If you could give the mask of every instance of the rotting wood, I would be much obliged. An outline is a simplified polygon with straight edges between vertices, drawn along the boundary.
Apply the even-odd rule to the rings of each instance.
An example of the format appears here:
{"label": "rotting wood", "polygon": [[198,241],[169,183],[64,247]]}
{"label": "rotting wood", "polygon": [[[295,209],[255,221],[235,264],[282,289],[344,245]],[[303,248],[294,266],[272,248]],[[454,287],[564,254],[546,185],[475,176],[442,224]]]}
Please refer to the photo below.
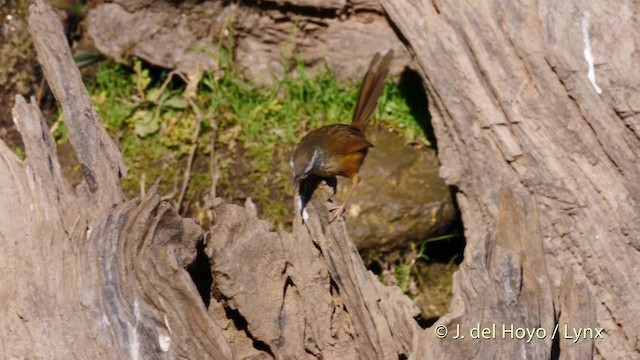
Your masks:
{"label": "rotting wood", "polygon": [[[180,218],[170,206],[160,200],[153,188],[144,200],[124,201],[119,179],[125,172],[120,154],[108,136],[95,112],[70,53],[63,30],[55,13],[41,0],[31,7],[30,29],[46,78],[63,107],[70,140],[83,164],[86,181],[72,191],[63,178],[56,155],[55,145],[38,107],[18,96],[12,113],[25,142],[26,159],[22,162],[0,141],[0,272],[4,280],[0,284],[1,313],[0,332],[2,339],[0,351],[6,358],[172,358],[181,357],[230,359],[233,354],[219,327],[206,315],[206,310],[185,268],[196,256],[196,245],[203,237],[202,229],[191,220]],[[207,336],[197,337],[198,332],[205,332]]]}
{"label": "rotting wood", "polygon": [[[552,332],[555,326],[554,299],[545,263],[535,201],[524,193],[515,195],[507,186],[500,191],[496,230],[485,234],[482,245],[467,251],[465,260],[454,277],[453,296],[450,313],[440,319],[430,328],[425,330],[426,334],[415,346],[416,352],[414,359],[506,358],[523,358],[546,359],[550,358],[552,347]],[[545,334],[535,333],[537,329],[544,329]],[[521,338],[522,329],[527,338]],[[534,332],[531,336],[524,329]]]}
{"label": "rotting wood", "polygon": [[[638,5],[632,1],[622,1],[614,4],[595,1],[527,1],[515,2],[493,1],[468,3],[389,0],[382,3],[391,20],[405,38],[418,63],[427,91],[433,127],[437,138],[442,177],[459,191],[457,197],[465,227],[465,261],[456,279],[459,290],[452,300],[453,304],[468,303],[467,293],[475,294],[475,282],[487,280],[481,277],[472,282],[461,282],[469,268],[464,265],[487,246],[486,228],[492,229],[499,220],[497,202],[500,185],[507,184],[516,192],[530,194],[536,199],[541,226],[542,248],[553,294],[562,294],[561,306],[555,306],[555,315],[567,320],[578,319],[580,323],[567,325],[602,329],[602,338],[593,339],[593,355],[605,359],[636,358],[640,357],[640,278],[634,275],[640,271],[640,131],[638,94],[640,79],[638,56],[631,55],[627,50],[639,48],[639,18],[626,15]],[[560,342],[552,356],[589,355],[591,347]],[[583,308],[561,309],[582,304],[575,299],[589,294],[594,297],[594,304],[585,301]],[[567,271],[573,275],[562,280]],[[529,356],[529,344],[523,350]]]}

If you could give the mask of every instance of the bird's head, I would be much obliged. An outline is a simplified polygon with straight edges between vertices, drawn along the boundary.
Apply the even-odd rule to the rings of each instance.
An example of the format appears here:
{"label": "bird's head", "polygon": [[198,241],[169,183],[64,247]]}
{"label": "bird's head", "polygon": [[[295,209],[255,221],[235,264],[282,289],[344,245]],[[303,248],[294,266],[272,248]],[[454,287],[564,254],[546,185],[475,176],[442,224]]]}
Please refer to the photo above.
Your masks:
{"label": "bird's head", "polygon": [[294,150],[290,161],[290,165],[293,171],[294,178],[293,181],[293,188],[297,189],[301,181],[307,178],[311,174],[320,169],[324,155],[321,149],[317,147],[302,146],[300,145]]}

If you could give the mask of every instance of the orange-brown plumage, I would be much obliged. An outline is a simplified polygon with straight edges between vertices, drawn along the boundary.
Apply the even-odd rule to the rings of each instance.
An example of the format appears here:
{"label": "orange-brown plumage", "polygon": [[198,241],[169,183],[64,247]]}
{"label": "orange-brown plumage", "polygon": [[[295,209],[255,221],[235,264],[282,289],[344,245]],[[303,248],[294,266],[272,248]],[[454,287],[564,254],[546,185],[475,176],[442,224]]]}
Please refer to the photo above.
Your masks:
{"label": "orange-brown plumage", "polygon": [[344,210],[347,202],[360,181],[358,174],[360,168],[368,152],[368,148],[374,146],[365,138],[364,133],[370,118],[377,105],[378,100],[383,88],[393,54],[391,50],[383,56],[376,54],[373,59],[363,81],[351,124],[338,124],[325,126],[310,132],[303,138],[294,150],[291,161],[295,179],[294,187],[311,174],[322,177],[343,176],[352,179],[353,185],[345,201],[338,209],[332,221],[336,219]]}

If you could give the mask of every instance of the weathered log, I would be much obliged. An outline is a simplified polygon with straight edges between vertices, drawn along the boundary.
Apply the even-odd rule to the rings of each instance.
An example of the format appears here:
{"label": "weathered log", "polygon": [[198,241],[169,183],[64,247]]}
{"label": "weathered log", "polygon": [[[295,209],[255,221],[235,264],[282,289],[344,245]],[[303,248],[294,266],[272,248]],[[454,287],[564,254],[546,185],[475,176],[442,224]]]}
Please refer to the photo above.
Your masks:
{"label": "weathered log", "polygon": [[[517,192],[529,193],[536,199],[542,230],[543,251],[553,293],[561,294],[554,307],[560,326],[602,328],[601,338],[579,340],[587,343],[584,348],[564,338],[557,344],[554,356],[581,358],[592,356],[592,345],[598,357],[615,359],[639,357],[640,325],[640,280],[636,275],[640,267],[640,166],[640,146],[639,55],[640,24],[637,16],[632,16],[638,4],[632,1],[609,3],[594,1],[523,1],[519,2],[497,1],[460,3],[390,0],[383,3],[385,10],[406,39],[419,64],[428,93],[433,126],[437,137],[442,178],[459,190],[457,196],[465,226],[466,241],[465,262],[472,261],[487,245],[486,229],[500,222],[497,197],[500,184],[506,184]],[[475,283],[461,280],[474,276],[477,281],[487,281],[488,273],[463,264],[457,278],[453,304],[469,303],[468,294],[474,294]],[[453,313],[441,321],[457,316],[469,317],[483,305],[479,297],[461,313]],[[526,346],[518,354],[532,358],[541,353],[538,349]],[[435,353],[449,349],[441,342],[431,343],[444,348],[429,350]],[[540,325],[548,324],[550,315],[545,309]],[[475,356],[475,346],[460,354]]]}
{"label": "weathered log", "polygon": [[[500,194],[496,232],[486,232],[480,246],[466,251],[467,257],[454,277],[454,296],[449,313],[439,320],[416,345],[416,358],[441,359],[482,358],[520,358],[549,359],[551,354],[555,316],[552,286],[546,267],[536,205],[534,201],[524,194],[517,196],[508,188],[503,188]],[[521,332],[517,329],[528,329],[531,333]],[[536,333],[537,329],[544,329],[544,334]]]}
{"label": "weathered log", "polygon": [[[119,181],[125,170],[119,151],[107,134],[93,107],[74,62],[57,16],[41,1],[31,8],[29,23],[39,59],[50,86],[62,105],[69,137],[82,167],[85,180],[73,192],[63,178],[56,155],[55,145],[38,107],[18,96],[13,115],[25,145],[26,159],[22,162],[0,141],[0,270],[3,280],[0,286],[0,298],[3,304],[0,327],[2,337],[1,352],[5,358],[122,358],[157,357],[167,353],[172,357],[194,353],[194,349],[225,359],[232,355],[230,347],[223,337],[216,337],[220,330],[206,315],[206,310],[185,268],[196,255],[196,243],[204,234],[191,220],[182,219],[153,192],[144,200],[124,201]],[[213,335],[204,337],[192,337],[195,328]]]}
{"label": "weathered log", "polygon": [[225,300],[224,305],[243,316],[252,338],[260,339],[275,358],[290,358],[393,359],[410,354],[413,335],[420,329],[414,319],[419,313],[414,304],[396,287],[384,287],[376,277],[365,268],[353,243],[346,232],[344,223],[328,224],[328,213],[325,204],[332,191],[327,187],[319,187],[314,195],[314,199],[306,209],[310,217],[304,224],[299,214],[295,217],[293,233],[280,232],[279,236],[271,230],[271,225],[257,218],[255,207],[249,202],[242,208],[219,201],[213,206],[217,224],[211,231],[212,235],[205,251],[211,260],[216,290]]}

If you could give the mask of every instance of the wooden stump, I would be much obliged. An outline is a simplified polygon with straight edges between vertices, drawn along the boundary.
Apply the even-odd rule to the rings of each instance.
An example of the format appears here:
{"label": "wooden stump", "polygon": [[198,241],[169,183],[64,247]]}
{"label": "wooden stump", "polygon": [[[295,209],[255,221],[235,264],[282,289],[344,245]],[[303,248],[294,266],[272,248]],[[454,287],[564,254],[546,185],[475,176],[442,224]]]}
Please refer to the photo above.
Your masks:
{"label": "wooden stump", "polygon": [[[466,235],[465,263],[474,261],[487,245],[487,230],[500,225],[499,190],[504,184],[519,193],[527,193],[536,200],[540,217],[543,257],[548,273],[539,265],[534,266],[534,274],[527,274],[523,263],[521,277],[549,278],[555,315],[548,313],[547,295],[537,306],[542,317],[539,326],[552,322],[578,330],[583,327],[602,329],[602,337],[581,339],[577,344],[571,339],[558,339],[553,355],[569,358],[588,358],[594,353],[603,359],[638,358],[640,350],[640,279],[636,275],[640,269],[640,122],[639,71],[640,25],[635,1],[624,1],[613,4],[595,1],[492,1],[467,3],[405,0],[383,1],[383,6],[404,37],[419,63],[426,87],[442,167],[440,173],[447,183],[456,187]],[[453,304],[477,303],[464,309],[464,316],[472,316],[482,301],[473,283],[457,281]],[[466,279],[474,273],[474,281],[486,281],[487,273],[463,264],[455,280]],[[535,358],[541,353],[526,346],[519,351],[519,356]],[[528,251],[516,256],[525,259],[533,255]],[[535,264],[541,263],[536,249]]]}

